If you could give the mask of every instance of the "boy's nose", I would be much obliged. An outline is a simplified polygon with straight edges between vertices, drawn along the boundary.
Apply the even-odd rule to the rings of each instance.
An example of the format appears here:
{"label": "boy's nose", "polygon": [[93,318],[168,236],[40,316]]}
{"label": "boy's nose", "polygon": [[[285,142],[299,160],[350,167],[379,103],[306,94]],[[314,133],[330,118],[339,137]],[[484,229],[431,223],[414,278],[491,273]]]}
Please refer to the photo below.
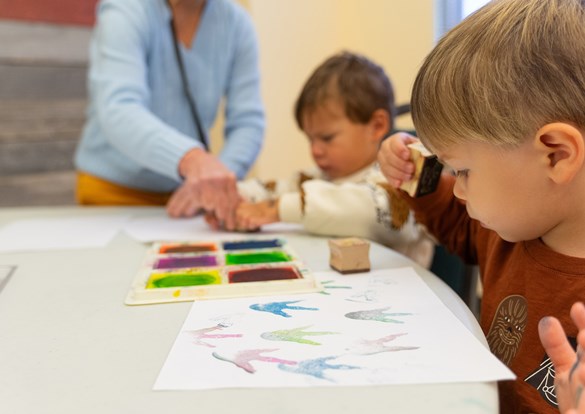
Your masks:
{"label": "boy's nose", "polygon": [[319,143],[313,143],[311,146],[311,151],[313,155],[314,159],[315,158],[323,156],[324,153],[323,146],[318,144]]}

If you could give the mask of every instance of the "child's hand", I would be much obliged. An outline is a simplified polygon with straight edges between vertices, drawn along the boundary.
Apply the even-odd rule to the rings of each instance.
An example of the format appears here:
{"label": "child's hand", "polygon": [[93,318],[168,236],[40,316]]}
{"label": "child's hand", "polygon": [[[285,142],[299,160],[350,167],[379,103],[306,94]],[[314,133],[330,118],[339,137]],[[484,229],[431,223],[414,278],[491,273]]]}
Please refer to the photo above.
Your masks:
{"label": "child's hand", "polygon": [[236,226],[238,230],[255,230],[263,225],[280,221],[279,220],[278,205],[277,201],[270,200],[268,201],[253,203],[243,202],[239,204],[236,213]]}
{"label": "child's hand", "polygon": [[417,142],[417,138],[402,132],[396,133],[384,140],[378,152],[378,161],[381,170],[391,186],[398,189],[402,183],[412,179],[415,170],[415,166],[411,159],[410,151],[407,147],[408,143]]}
{"label": "child's hand", "polygon": [[538,327],[541,341],[554,366],[555,372],[555,390],[560,413],[565,414],[585,414],[585,398],[582,394],[585,383],[585,366],[583,354],[585,347],[585,306],[580,302],[576,302],[571,309],[571,316],[579,331],[577,339],[577,353],[573,350],[559,321],[553,317],[546,317],[541,320]]}

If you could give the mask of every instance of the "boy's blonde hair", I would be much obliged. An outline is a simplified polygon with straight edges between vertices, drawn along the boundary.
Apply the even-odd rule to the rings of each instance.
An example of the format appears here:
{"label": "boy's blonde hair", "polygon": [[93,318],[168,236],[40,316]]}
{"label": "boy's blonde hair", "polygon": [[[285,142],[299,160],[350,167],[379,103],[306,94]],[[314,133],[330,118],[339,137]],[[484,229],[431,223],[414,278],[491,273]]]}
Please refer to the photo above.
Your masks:
{"label": "boy's blonde hair", "polygon": [[435,150],[465,141],[483,142],[503,146],[517,146],[536,133],[540,127],[551,122],[567,122],[579,128],[585,126],[585,10],[580,0],[493,0],[447,33],[425,60],[416,78],[411,99],[413,121],[418,135],[426,146]]}
{"label": "boy's blonde hair", "polygon": [[392,128],[395,109],[394,93],[392,85],[383,68],[363,56],[348,52],[342,52],[329,58],[318,67],[314,71],[305,84],[296,102],[295,109],[295,117],[299,128],[303,129],[303,118],[306,113],[314,110],[330,99],[339,101],[344,108],[347,118],[356,123],[364,124],[369,122],[374,112],[379,109],[384,109],[389,113]]}

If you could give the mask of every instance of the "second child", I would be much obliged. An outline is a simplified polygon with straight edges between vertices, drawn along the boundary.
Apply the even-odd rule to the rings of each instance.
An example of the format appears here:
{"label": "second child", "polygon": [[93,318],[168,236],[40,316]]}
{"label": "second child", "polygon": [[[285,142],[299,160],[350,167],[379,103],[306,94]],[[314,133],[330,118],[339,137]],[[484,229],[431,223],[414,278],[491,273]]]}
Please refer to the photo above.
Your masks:
{"label": "second child", "polygon": [[378,147],[393,127],[394,93],[389,79],[382,68],[363,56],[344,51],[329,58],[316,69],[304,86],[296,103],[295,112],[297,124],[307,137],[312,157],[317,166],[311,170],[294,173],[290,180],[271,181],[249,180],[238,183],[238,190],[245,200],[237,210],[236,219],[239,229],[255,229],[263,225],[276,222],[300,223],[311,234],[346,237],[353,236],[366,238],[386,245],[410,257],[425,267],[429,267],[434,251],[434,243],[406,210],[393,206],[393,190],[388,189],[376,161]]}

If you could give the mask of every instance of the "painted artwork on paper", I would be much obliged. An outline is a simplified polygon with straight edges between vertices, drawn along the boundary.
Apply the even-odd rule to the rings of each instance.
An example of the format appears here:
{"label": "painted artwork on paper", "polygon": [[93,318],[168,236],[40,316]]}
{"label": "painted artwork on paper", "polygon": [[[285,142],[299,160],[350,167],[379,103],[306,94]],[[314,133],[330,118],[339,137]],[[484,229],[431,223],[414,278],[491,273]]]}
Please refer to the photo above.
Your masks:
{"label": "painted artwork on paper", "polygon": [[271,239],[251,238],[241,240],[177,242],[155,243],[147,252],[142,266],[133,282],[125,303],[129,305],[134,305],[207,299],[230,298],[234,297],[317,292],[321,290],[320,285],[283,238]]}
{"label": "painted artwork on paper", "polygon": [[513,378],[513,374],[480,343],[443,304],[411,268],[377,270],[350,276],[341,276],[333,272],[317,272],[314,276],[323,282],[327,294],[317,293],[231,299],[227,301],[207,301],[194,303],[153,388],[161,390],[260,387],[308,387],[480,381],[491,381]]}

